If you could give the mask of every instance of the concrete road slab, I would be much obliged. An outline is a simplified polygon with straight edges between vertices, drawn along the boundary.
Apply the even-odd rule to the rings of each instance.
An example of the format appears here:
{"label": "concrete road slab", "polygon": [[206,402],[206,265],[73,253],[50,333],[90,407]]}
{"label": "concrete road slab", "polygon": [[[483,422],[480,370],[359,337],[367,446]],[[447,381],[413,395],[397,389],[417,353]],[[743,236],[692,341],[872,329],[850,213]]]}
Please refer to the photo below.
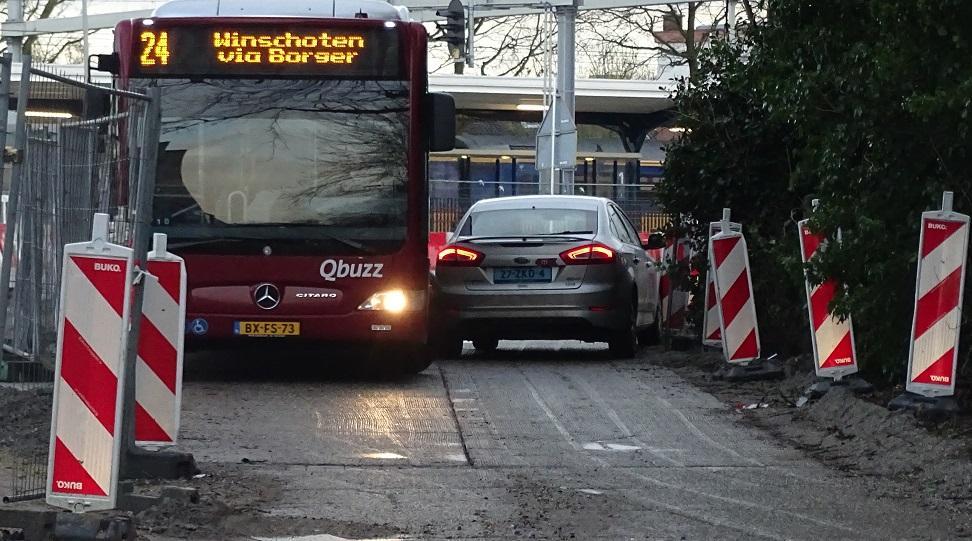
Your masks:
{"label": "concrete road slab", "polygon": [[311,381],[218,381],[218,377],[187,383],[184,400],[185,445],[204,464],[238,464],[246,458],[252,469],[280,484],[283,492],[261,511],[271,516],[372,523],[414,539],[870,539],[951,537],[960,521],[943,510],[933,509],[826,468],[739,421],[730,408],[665,369],[651,365],[652,350],[632,361],[612,361],[602,348],[570,342],[502,343],[500,351],[488,356],[467,352],[461,359],[440,362],[417,377],[400,382],[365,382],[323,378]]}

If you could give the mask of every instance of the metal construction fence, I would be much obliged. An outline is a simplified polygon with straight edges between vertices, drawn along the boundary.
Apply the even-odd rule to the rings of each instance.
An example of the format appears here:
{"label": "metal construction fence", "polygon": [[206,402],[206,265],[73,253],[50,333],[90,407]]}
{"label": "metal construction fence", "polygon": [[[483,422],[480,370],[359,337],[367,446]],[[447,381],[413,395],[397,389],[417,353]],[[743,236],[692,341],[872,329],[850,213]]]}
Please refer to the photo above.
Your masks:
{"label": "metal construction fence", "polygon": [[[12,65],[9,56],[3,56],[0,95],[0,121],[5,127],[10,96],[17,100],[14,136],[4,133],[5,161],[11,163],[9,193],[4,222],[0,282],[8,285],[8,295],[0,295],[0,385],[32,396],[14,403],[35,402],[35,407],[50,406],[56,349],[57,319],[64,244],[90,240],[94,212],[106,213],[111,217],[110,242],[132,246],[144,228],[136,228],[134,211],[141,175],[141,151],[146,138],[151,99],[146,95],[100,87],[31,65],[30,57],[25,55],[22,65]],[[12,477],[5,501],[44,496],[48,445],[46,434],[7,433],[10,440],[20,438],[32,444],[12,444],[20,455],[13,458]],[[18,411],[5,412],[15,430],[27,431],[28,419],[17,419]],[[69,112],[50,110],[51,104],[80,104],[80,109]],[[13,68],[20,68],[20,81],[12,81]]]}
{"label": "metal construction fence", "polygon": [[[429,221],[430,231],[448,232],[453,230],[459,220],[472,204],[481,199],[498,196],[527,195],[537,195],[539,186],[537,182],[492,182],[474,181],[430,180],[431,188],[429,202]],[[575,194],[607,197],[615,201],[625,212],[634,224],[641,232],[648,233],[664,228],[675,216],[661,208],[654,198],[654,194],[645,194],[639,191],[637,186],[621,184],[593,184],[575,183]]]}

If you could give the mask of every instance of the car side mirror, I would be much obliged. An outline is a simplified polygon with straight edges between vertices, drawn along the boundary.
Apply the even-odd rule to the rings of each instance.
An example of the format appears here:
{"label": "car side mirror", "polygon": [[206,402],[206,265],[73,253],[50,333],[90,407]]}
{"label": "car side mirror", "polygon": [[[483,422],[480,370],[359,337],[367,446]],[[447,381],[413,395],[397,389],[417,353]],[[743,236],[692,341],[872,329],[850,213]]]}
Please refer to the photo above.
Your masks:
{"label": "car side mirror", "polygon": [[642,242],[642,247],[648,250],[658,249],[662,249],[666,247],[666,240],[664,234],[661,232],[654,232],[649,235],[647,239]]}

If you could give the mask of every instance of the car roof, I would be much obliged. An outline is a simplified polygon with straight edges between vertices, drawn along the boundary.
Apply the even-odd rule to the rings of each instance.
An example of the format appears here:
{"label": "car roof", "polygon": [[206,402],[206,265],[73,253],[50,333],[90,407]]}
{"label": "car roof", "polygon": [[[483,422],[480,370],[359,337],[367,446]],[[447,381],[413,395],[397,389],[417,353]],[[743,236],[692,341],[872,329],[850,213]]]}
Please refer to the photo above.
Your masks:
{"label": "car roof", "polygon": [[608,199],[599,197],[566,195],[526,195],[522,196],[512,196],[492,198],[478,201],[469,210],[476,211],[531,208],[539,206],[546,208],[580,209],[593,210],[607,203]]}

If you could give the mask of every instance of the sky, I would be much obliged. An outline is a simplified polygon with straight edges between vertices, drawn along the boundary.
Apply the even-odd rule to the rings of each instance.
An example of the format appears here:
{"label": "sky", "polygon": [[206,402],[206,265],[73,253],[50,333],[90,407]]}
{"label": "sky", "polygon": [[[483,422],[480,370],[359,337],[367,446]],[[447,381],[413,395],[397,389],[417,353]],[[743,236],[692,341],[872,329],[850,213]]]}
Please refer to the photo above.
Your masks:
{"label": "sky", "polygon": [[[146,9],[151,9],[159,5],[164,4],[166,0],[89,0],[89,13],[93,14]],[[111,53],[113,43],[112,32],[109,28],[96,32],[89,40],[89,54]],[[445,62],[446,54],[444,45],[440,43],[432,43],[430,47],[430,68],[442,67],[441,71],[447,73],[451,72],[451,66]],[[60,16],[75,16],[80,14],[81,0],[70,0],[63,8]],[[578,60],[578,76],[585,77],[584,55],[579,41]],[[486,36],[477,35],[477,41],[484,44],[490,39]],[[478,69],[467,69],[471,73],[478,73]],[[582,35],[578,35],[578,40],[584,39]],[[435,29],[430,25],[430,32]]]}

